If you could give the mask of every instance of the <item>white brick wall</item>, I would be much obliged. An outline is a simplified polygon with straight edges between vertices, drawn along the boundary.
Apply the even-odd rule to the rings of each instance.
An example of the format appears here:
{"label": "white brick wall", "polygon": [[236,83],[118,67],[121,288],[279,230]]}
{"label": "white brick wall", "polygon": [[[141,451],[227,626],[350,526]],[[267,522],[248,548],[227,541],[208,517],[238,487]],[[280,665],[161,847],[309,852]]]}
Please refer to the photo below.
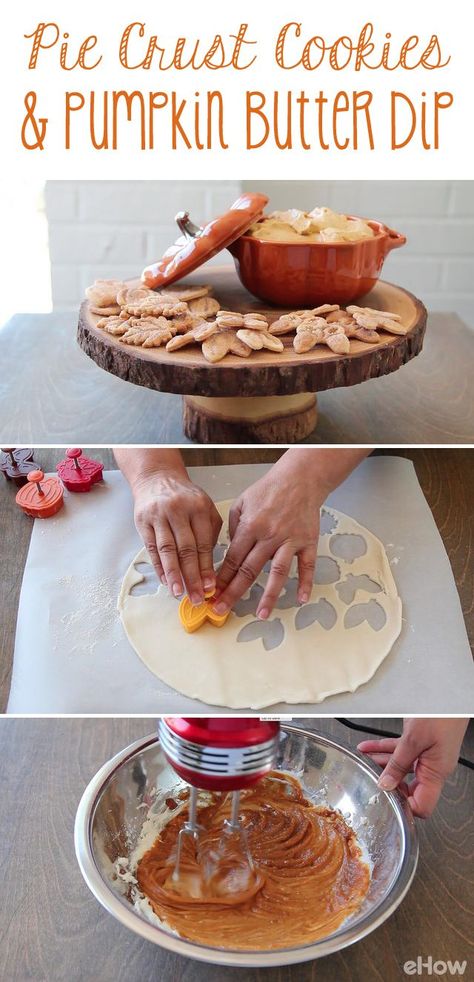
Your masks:
{"label": "white brick wall", "polygon": [[187,209],[195,222],[200,223],[221,212],[240,194],[240,182],[181,182],[99,181],[69,182],[47,182],[45,192],[49,234],[53,304],[55,308],[76,307],[83,296],[85,288],[96,278],[128,278],[139,275],[144,266],[160,257],[169,244],[175,240],[177,233],[174,217],[180,209]]}
{"label": "white brick wall", "polygon": [[48,219],[53,301],[55,307],[76,307],[86,287],[96,277],[128,277],[137,275],[146,264],[159,256],[175,237],[174,214],[185,207],[198,223],[222,212],[243,189],[262,190],[270,196],[272,208],[300,207],[310,208],[317,204],[382,220],[407,235],[407,246],[389,256],[384,269],[385,278],[402,284],[420,296],[431,310],[455,310],[468,322],[474,324],[474,182],[297,182],[253,182],[219,181],[157,182],[87,181],[83,182],[48,182],[46,186],[46,207]]}

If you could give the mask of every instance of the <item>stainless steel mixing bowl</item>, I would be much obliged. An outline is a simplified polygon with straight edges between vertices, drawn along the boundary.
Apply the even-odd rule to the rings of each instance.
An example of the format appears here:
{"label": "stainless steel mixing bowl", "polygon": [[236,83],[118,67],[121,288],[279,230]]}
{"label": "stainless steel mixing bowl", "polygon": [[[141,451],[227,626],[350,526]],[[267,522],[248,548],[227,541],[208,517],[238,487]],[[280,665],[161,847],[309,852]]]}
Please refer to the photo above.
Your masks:
{"label": "stainless steel mixing bowl", "polygon": [[298,727],[283,725],[277,767],[299,777],[309,798],[316,804],[326,804],[341,811],[355,830],[372,868],[371,884],[361,909],[330,936],[308,945],[277,950],[239,951],[197,944],[179,937],[134,905],[129,884],[117,876],[115,862],[120,857],[130,857],[140,839],[150,806],[158,813],[167,796],[182,785],[166,761],[156,735],[141,739],[119,753],[102,767],[85,790],[77,812],[75,827],[76,855],[83,875],[90,889],[102,905],[123,924],[144,938],[172,951],[210,963],[238,966],[261,967],[296,963],[331,954],[359,940],[383,923],[401,902],[411,884],[417,866],[418,848],[414,822],[408,806],[400,795],[384,793],[377,788],[377,771],[366,759],[329,739]]}

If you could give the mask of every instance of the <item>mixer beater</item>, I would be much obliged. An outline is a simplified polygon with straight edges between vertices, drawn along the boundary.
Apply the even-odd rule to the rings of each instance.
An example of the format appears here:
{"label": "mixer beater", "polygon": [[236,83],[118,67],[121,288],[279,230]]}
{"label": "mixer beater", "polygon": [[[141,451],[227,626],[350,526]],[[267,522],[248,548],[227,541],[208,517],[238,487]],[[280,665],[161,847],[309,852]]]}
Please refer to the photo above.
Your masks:
{"label": "mixer beater", "polygon": [[[172,716],[160,718],[158,732],[162,748],[169,762],[177,774],[190,785],[190,793],[187,820],[179,833],[175,864],[171,879],[174,889],[199,897],[205,888],[207,893],[215,886],[217,890],[242,889],[254,876],[254,866],[248,845],[246,831],[240,819],[240,805],[241,791],[254,785],[274,767],[279,743],[279,723],[256,718],[202,717],[181,717]],[[220,837],[207,853],[200,855],[200,840],[203,830],[198,821],[198,791],[231,792],[230,817],[225,819]],[[193,856],[199,858],[200,877],[186,875],[186,850],[190,844]]]}

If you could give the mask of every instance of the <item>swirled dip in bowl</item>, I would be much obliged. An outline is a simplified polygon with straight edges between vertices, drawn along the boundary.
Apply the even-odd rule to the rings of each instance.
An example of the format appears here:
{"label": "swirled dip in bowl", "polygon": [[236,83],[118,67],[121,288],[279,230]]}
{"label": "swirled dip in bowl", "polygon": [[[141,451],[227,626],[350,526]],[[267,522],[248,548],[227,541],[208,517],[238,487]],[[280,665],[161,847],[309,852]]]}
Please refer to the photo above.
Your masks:
{"label": "swirled dip in bowl", "polygon": [[[230,794],[214,794],[197,815],[202,828],[196,849],[190,836],[180,866],[180,878],[173,882],[178,834],[186,818],[186,810],[172,818],[138,864],[136,875],[139,888],[149,901],[156,915],[182,937],[202,944],[227,946],[236,949],[267,950],[307,944],[333,933],[347,917],[359,909],[369,886],[370,874],[354,832],[337,811],[313,805],[305,796],[298,780],[281,772],[274,772],[241,794],[240,819],[256,870],[243,876],[239,853],[234,856],[226,854],[218,864],[213,861],[222,841],[224,820],[230,817]],[[209,865],[215,872],[211,879],[203,879],[203,873]]]}

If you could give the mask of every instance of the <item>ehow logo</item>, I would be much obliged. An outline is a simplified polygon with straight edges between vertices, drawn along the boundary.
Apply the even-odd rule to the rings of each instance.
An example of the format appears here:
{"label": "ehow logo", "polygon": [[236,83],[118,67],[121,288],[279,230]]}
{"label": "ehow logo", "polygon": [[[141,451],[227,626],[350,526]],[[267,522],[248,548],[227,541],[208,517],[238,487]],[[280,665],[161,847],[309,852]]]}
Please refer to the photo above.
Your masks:
{"label": "ehow logo", "polygon": [[467,967],[467,961],[450,961],[436,960],[430,955],[424,960],[422,956],[418,956],[415,960],[406,961],[403,966],[403,970],[406,975],[412,976],[416,975],[420,976],[425,974],[429,976],[463,976]]}

